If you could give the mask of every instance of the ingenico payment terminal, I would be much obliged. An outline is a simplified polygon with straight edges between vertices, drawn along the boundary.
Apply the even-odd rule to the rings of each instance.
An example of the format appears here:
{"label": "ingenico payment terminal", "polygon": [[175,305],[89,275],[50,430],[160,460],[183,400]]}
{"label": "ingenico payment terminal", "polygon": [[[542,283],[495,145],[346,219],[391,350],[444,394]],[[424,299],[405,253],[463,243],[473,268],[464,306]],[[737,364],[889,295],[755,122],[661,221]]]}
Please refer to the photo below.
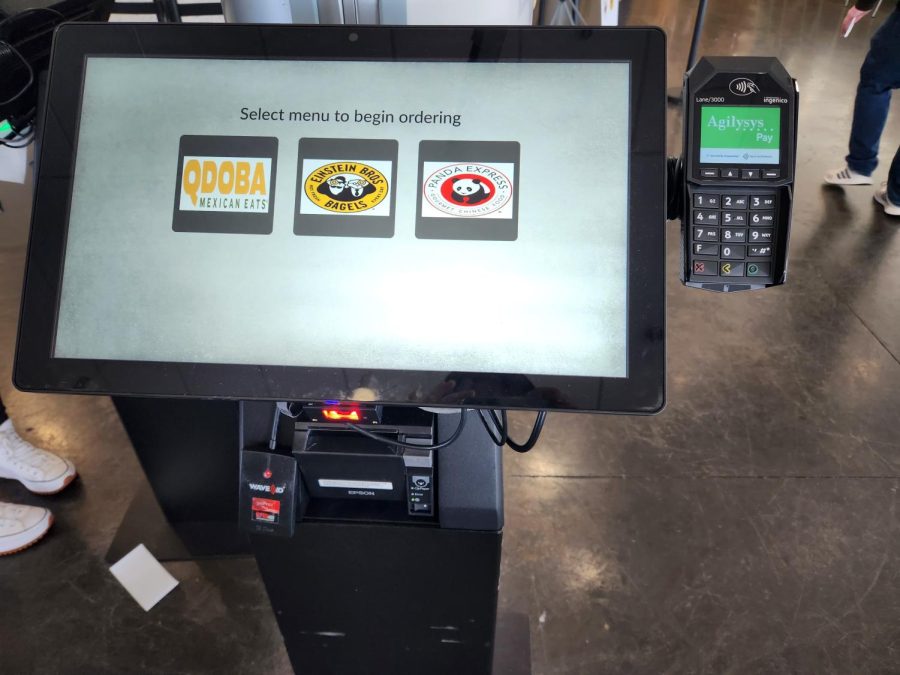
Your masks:
{"label": "ingenico payment terminal", "polygon": [[777,59],[761,57],[705,57],[685,75],[684,87],[684,157],[674,174],[679,177],[673,191],[683,190],[683,201],[680,205],[683,235],[683,265],[681,279],[686,286],[724,292],[760,289],[785,283],[793,197],[797,136],[797,84]]}

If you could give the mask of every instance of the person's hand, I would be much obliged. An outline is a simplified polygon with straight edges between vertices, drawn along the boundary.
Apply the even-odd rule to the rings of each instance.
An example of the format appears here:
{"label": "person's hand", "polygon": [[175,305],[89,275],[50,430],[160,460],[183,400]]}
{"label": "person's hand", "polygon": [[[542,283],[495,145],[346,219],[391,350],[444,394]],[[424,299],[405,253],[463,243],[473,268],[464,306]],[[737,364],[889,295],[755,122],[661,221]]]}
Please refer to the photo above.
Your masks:
{"label": "person's hand", "polygon": [[846,36],[851,27],[851,25],[859,22],[864,17],[872,10],[858,10],[855,6],[851,6],[848,11],[841,25],[841,35]]}

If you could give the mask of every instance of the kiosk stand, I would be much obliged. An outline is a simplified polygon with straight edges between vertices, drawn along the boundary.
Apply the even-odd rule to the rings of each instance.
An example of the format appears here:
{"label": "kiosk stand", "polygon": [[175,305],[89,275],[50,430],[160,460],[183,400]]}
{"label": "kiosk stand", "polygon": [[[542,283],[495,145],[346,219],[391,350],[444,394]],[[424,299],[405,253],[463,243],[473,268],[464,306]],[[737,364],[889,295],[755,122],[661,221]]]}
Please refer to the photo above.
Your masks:
{"label": "kiosk stand", "polygon": [[[665,42],[656,29],[118,25],[63,26],[56,34],[42,135],[14,380],[22,390],[112,395],[163,510],[192,556],[253,551],[297,673],[489,674],[495,647],[503,510],[501,446],[524,451],[533,445],[547,411],[655,414],[665,404]],[[689,287],[725,292],[768,288],[785,282],[796,139],[796,89],[775,60],[703,60],[687,81],[685,161],[670,161],[668,215],[684,222],[682,280]],[[508,439],[505,411],[539,410],[532,438],[520,445]]]}
{"label": "kiosk stand", "polygon": [[[415,516],[407,503],[414,490],[401,483],[399,493],[342,498],[340,492],[380,492],[357,487],[392,483],[392,467],[373,461],[372,449],[358,446],[360,437],[341,432],[323,443],[332,465],[311,467],[303,482],[313,490],[321,482],[351,486],[334,489],[334,496],[303,497],[304,514],[299,518],[292,538],[254,535],[251,543],[294,668],[297,673],[491,673],[493,660],[503,520],[501,452],[485,435],[474,411],[467,411],[468,421],[462,434],[450,445],[435,452],[433,516]],[[265,449],[270,434],[271,404],[243,403],[243,447]],[[457,425],[459,415],[437,415],[437,441],[446,441]],[[414,467],[407,472],[407,484],[424,472]],[[409,409],[400,409],[389,412],[407,414]]]}

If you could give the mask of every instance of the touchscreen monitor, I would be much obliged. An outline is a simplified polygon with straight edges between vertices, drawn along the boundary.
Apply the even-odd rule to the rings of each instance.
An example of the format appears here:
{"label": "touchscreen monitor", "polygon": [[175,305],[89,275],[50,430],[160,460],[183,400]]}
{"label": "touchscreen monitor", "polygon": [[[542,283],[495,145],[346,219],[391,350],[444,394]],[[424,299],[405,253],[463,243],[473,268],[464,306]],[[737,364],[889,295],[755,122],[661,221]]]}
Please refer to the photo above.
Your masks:
{"label": "touchscreen monitor", "polygon": [[[64,26],[55,42],[16,375],[17,385],[28,389],[237,398],[344,399],[363,386],[383,403],[448,404],[650,412],[661,408],[663,385],[663,40],[656,30],[624,31],[625,39],[608,30],[112,26]],[[708,113],[724,121],[703,136],[704,148],[761,149],[744,127],[756,111],[735,108]]]}

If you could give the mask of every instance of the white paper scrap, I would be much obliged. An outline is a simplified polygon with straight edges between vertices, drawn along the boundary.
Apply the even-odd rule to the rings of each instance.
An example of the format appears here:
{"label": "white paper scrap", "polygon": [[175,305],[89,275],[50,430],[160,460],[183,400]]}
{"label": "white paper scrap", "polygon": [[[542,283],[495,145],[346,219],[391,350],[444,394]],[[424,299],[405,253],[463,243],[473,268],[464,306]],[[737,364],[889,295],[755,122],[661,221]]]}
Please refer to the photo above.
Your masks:
{"label": "white paper scrap", "polygon": [[21,184],[25,183],[27,167],[27,148],[11,148],[0,145],[0,181]]}
{"label": "white paper scrap", "polygon": [[144,610],[148,611],[177,586],[178,582],[156,559],[142,543],[109,568],[113,575]]}

